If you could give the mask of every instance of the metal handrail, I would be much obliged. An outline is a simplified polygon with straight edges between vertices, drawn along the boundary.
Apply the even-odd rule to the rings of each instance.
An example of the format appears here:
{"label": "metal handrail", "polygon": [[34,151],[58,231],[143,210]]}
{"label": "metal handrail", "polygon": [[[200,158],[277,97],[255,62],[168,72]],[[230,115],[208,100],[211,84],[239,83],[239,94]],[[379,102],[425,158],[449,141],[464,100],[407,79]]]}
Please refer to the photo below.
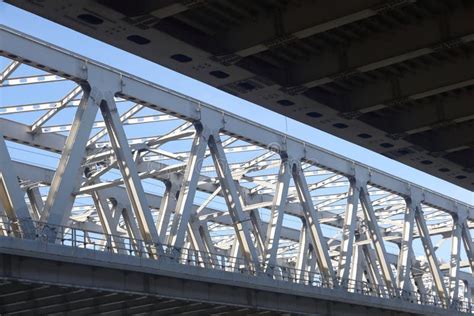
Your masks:
{"label": "metal handrail", "polygon": [[53,225],[43,222],[24,219],[33,223],[35,232],[22,232],[20,223],[23,219],[11,220],[5,216],[0,216],[0,236],[5,236],[26,239],[30,239],[79,248],[125,255],[161,260],[186,265],[256,276],[266,276],[275,280],[294,283],[313,287],[337,289],[357,294],[388,299],[395,299],[416,304],[452,309],[462,312],[470,313],[472,309],[467,299],[455,300],[448,306],[435,294],[431,293],[426,294],[394,288],[390,289],[385,286],[357,280],[337,278],[335,282],[323,276],[320,272],[302,270],[292,267],[279,265],[269,266],[261,263],[257,264],[247,261],[243,258],[216,253],[205,252],[187,248],[176,248],[171,245],[154,243],[125,236],[105,234],[72,226]]}

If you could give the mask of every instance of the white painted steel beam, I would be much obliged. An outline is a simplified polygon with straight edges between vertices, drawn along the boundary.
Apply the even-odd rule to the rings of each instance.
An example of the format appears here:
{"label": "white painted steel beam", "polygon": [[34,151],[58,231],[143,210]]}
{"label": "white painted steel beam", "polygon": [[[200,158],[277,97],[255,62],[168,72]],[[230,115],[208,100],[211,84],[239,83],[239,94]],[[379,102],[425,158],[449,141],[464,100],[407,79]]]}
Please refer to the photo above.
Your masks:
{"label": "white painted steel beam", "polygon": [[317,254],[317,260],[319,268],[326,282],[330,284],[336,284],[336,277],[329,254],[328,247],[321,229],[318,216],[311,201],[311,196],[309,192],[307,183],[300,164],[292,164],[292,174],[299,200],[303,208],[303,212],[314,247]]}
{"label": "white painted steel beam", "polygon": [[157,230],[161,240],[163,241],[167,241],[167,237],[166,235],[172,213],[176,209],[177,201],[177,196],[179,192],[179,184],[175,182],[169,181],[165,183],[166,188],[163,194],[156,223]]}
{"label": "white painted steel beam", "polygon": [[[59,164],[58,166],[41,215],[41,220],[53,225],[66,225],[70,214],[70,210],[76,197],[72,194],[79,188],[82,171],[82,164],[87,142],[99,105],[101,93],[93,87],[92,90],[85,89],[80,103],[76,111],[72,128],[66,140]],[[56,235],[53,233],[48,233],[48,238],[54,240]]]}
{"label": "white painted steel beam", "polygon": [[405,211],[403,225],[402,240],[400,246],[400,252],[398,257],[397,272],[397,278],[396,280],[398,288],[405,290],[409,290],[411,287],[410,277],[411,273],[412,256],[412,244],[415,224],[414,219],[415,218],[416,206],[411,199],[409,199],[406,206]]}
{"label": "white painted steel beam", "polygon": [[2,85],[5,80],[22,64],[18,61],[12,61],[5,69],[0,72],[0,85]]}
{"label": "white painted steel beam", "polygon": [[361,186],[361,204],[366,223],[368,226],[368,235],[372,242],[374,246],[377,257],[378,263],[380,266],[385,285],[391,293],[396,287],[394,277],[390,266],[387,260],[387,254],[385,246],[380,231],[379,226],[377,222],[377,218],[371,203],[370,197],[368,193],[366,185]]}
{"label": "white painted steel beam", "polygon": [[449,305],[448,303],[449,297],[448,297],[443,278],[439,266],[439,262],[436,255],[432,242],[430,238],[428,229],[425,221],[423,216],[423,212],[421,204],[417,204],[416,209],[415,216],[416,222],[420,235],[433,279],[434,285],[438,296],[442,303],[442,304]]}
{"label": "white painted steel beam", "polygon": [[155,225],[154,221],[147,203],[145,194],[137,170],[125,133],[121,124],[116,105],[112,95],[106,95],[104,99],[101,99],[100,107],[109,136],[116,155],[117,163],[121,172],[130,202],[136,217],[142,238],[149,243],[153,243],[156,245],[150,247],[156,247],[158,252],[162,251],[161,243]]}
{"label": "white painted steel beam", "polygon": [[257,251],[251,236],[251,228],[250,219],[248,215],[244,213],[237,187],[236,181],[234,182],[230,168],[228,166],[226,157],[222,145],[222,143],[218,134],[214,134],[209,137],[209,146],[216,169],[217,174],[227,206],[234,225],[235,233],[243,255],[249,264],[253,265],[253,269],[259,269],[258,262],[258,256]]}
{"label": "white painted steel beam", "polygon": [[291,164],[284,157],[281,162],[278,178],[275,190],[274,199],[272,204],[269,224],[265,241],[265,260],[264,262],[267,269],[271,269],[275,265],[283,221],[290,179],[291,179]]}
{"label": "white painted steel beam", "polygon": [[186,168],[184,174],[178,199],[170,232],[169,241],[176,249],[182,248],[185,242],[185,234],[188,227],[188,223],[191,216],[191,208],[193,204],[196,192],[202,164],[207,145],[208,137],[209,137],[207,131],[204,131],[198,127],[197,133],[195,134]]}
{"label": "white painted steel beam", "polygon": [[352,262],[355,237],[355,233],[357,222],[357,216],[358,204],[360,196],[360,186],[354,178],[350,183],[349,191],[348,193],[346,209],[344,215],[344,223],[342,229],[342,235],[338,266],[338,275],[341,279],[342,283],[349,278],[351,267],[354,263]]}
{"label": "white painted steel beam", "polygon": [[461,260],[460,256],[461,254],[461,246],[462,222],[459,221],[458,218],[453,218],[453,228],[451,238],[451,252],[449,274],[449,296],[451,300],[451,304],[456,304],[459,298],[459,275]]}
{"label": "white painted steel beam", "polygon": [[24,198],[24,193],[20,188],[17,176],[11,162],[10,156],[2,134],[0,131],[0,206],[2,206],[4,211],[9,219],[14,223],[14,234],[19,236],[23,233],[25,237],[30,238],[34,233],[35,229],[32,222],[28,207]]}

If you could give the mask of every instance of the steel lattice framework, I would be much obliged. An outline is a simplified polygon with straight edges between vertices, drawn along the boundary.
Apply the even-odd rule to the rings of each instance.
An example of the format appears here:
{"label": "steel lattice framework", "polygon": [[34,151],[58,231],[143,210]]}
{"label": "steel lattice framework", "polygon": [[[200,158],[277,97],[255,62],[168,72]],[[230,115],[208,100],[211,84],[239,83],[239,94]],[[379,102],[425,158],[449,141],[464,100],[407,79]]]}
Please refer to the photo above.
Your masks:
{"label": "steel lattice framework", "polygon": [[474,2],[470,0],[355,0],[342,2],[306,0],[191,0],[141,1],[90,0],[6,0],[7,3],[171,69],[246,100],[329,133],[472,191],[474,187],[474,112],[471,104],[474,85],[473,59],[474,37]]}
{"label": "steel lattice framework", "polygon": [[[294,282],[303,282],[388,298],[404,298],[412,302],[470,311],[474,251],[470,230],[473,226],[474,208],[455,200],[247,120],[125,73],[47,44],[5,27],[0,27],[0,53],[6,66],[0,74],[0,91],[7,96],[11,91],[36,100],[22,104],[0,104],[0,196],[2,211],[1,233],[5,236],[32,238],[74,246],[158,259],[165,256],[179,260],[191,260],[204,268],[246,272]],[[57,168],[44,167],[41,162],[12,161],[4,139],[21,145],[23,150],[58,158]],[[442,259],[443,243],[450,250],[450,258]],[[51,93],[36,93],[39,88]]]}

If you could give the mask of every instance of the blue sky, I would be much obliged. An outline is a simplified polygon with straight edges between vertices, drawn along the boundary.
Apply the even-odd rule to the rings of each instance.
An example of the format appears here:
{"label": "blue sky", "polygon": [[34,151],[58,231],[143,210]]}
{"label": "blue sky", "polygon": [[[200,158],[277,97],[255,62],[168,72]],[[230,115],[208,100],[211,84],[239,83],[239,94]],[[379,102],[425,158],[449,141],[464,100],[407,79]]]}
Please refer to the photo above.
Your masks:
{"label": "blue sky", "polygon": [[286,130],[291,135],[324,148],[351,158],[397,176],[468,203],[474,204],[474,193],[387,158],[378,154],[293,120],[243,100],[151,62],[61,26],[4,3],[0,1],[0,23],[77,53],[107,64],[182,93],[188,95],[275,129]]}

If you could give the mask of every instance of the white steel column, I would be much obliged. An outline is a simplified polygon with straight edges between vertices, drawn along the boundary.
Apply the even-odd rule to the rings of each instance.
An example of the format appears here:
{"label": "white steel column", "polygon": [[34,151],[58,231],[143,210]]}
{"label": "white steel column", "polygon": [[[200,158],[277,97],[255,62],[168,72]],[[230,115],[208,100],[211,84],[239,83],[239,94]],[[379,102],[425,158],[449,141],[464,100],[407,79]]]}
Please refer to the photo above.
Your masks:
{"label": "white steel column", "polygon": [[[411,249],[410,253],[411,260],[412,274],[413,278],[416,283],[416,288],[420,295],[424,297],[426,294],[426,290],[425,286],[423,282],[423,269],[421,266],[420,262],[416,260],[416,257],[414,253],[413,249]],[[416,270],[414,269],[416,269],[422,272],[416,272]]]}
{"label": "white steel column", "polygon": [[433,245],[430,236],[428,228],[424,219],[421,204],[418,204],[416,208],[415,217],[418,229],[429,265],[432,275],[435,287],[437,292],[440,299],[443,304],[448,304],[448,296],[444,285],[443,276],[440,270],[439,265]]}
{"label": "white steel column", "polygon": [[317,262],[321,273],[324,279],[331,284],[335,285],[337,284],[334,270],[332,266],[331,260],[329,255],[328,246],[325,240],[319,223],[318,216],[315,210],[303,171],[299,163],[294,163],[292,167],[292,173],[296,189],[302,208],[305,219],[309,229],[313,245],[317,254]]}
{"label": "white steel column", "polygon": [[412,243],[413,239],[415,211],[416,205],[409,197],[406,201],[406,205],[404,217],[402,236],[400,247],[400,252],[398,257],[397,270],[397,287],[408,292],[411,288],[410,276],[411,274],[411,264],[412,260],[411,256],[412,252]]}
{"label": "white steel column", "polygon": [[158,218],[156,223],[158,232],[160,238],[163,242],[167,242],[167,238],[166,235],[172,212],[175,210],[177,203],[176,194],[178,193],[178,189],[176,184],[171,182],[170,180],[165,183],[166,188],[162,198],[158,214]]}
{"label": "white steel column", "polygon": [[[76,112],[74,120],[63,150],[60,161],[53,178],[40,220],[53,225],[65,225],[68,221],[75,198],[73,194],[79,188],[82,177],[82,172],[83,168],[81,165],[85,153],[86,145],[89,136],[99,107],[98,106],[101,99],[101,93],[94,88],[92,90],[84,89],[83,95]],[[56,237],[55,233],[46,231],[49,239],[54,241]]]}
{"label": "white steel column", "polygon": [[341,279],[341,283],[345,282],[349,277],[350,270],[352,265],[352,256],[357,216],[358,203],[360,195],[360,188],[355,179],[351,179],[348,195],[346,209],[344,215],[344,221],[342,229],[342,236],[340,248],[340,252],[338,266],[338,275]]}
{"label": "white steel column", "polygon": [[307,268],[308,256],[309,241],[307,227],[306,223],[304,219],[302,219],[302,226],[300,231],[299,240],[298,252],[296,264],[296,269],[299,274],[297,277],[298,281],[305,280],[306,272]]}
{"label": "white steel column", "polygon": [[172,225],[170,230],[169,243],[178,250],[183,247],[185,240],[185,236],[192,211],[194,198],[196,193],[198,180],[199,180],[201,168],[205,154],[208,135],[207,131],[203,130],[200,125],[196,125],[196,132],[190,152],[190,154],[184,174]]}
{"label": "white steel column", "polygon": [[378,261],[381,268],[383,277],[388,290],[390,291],[396,288],[393,274],[390,266],[387,259],[387,255],[381,232],[379,227],[377,223],[377,218],[373,209],[366,185],[361,186],[361,202],[362,208],[367,225],[369,229],[368,234],[374,246]]}
{"label": "white steel column", "polygon": [[353,292],[359,289],[361,284],[360,282],[362,279],[362,266],[363,264],[361,251],[362,251],[358,245],[354,243],[352,247],[353,247],[352,254],[352,267],[350,267],[349,282],[348,286],[348,290]]}
{"label": "white steel column", "polygon": [[249,212],[249,216],[252,224],[253,230],[255,233],[256,243],[259,254],[261,258],[265,258],[265,244],[264,239],[266,235],[266,229],[267,227],[262,225],[262,223],[258,209],[254,209],[250,211]]}
{"label": "white steel column", "polygon": [[40,191],[38,187],[31,187],[26,190],[30,203],[32,210],[32,216],[34,220],[39,221],[44,204],[42,198]]}
{"label": "white steel column", "polygon": [[270,271],[276,263],[276,260],[280,237],[283,220],[291,175],[290,165],[285,156],[282,159],[279,172],[272,205],[270,217],[267,230],[265,245],[264,263],[267,271]]}
{"label": "white steel column", "polygon": [[12,61],[5,69],[0,72],[0,84],[2,84],[21,64],[19,61]]}
{"label": "white steel column", "polygon": [[[160,244],[160,240],[154,222],[142,185],[141,180],[138,174],[136,165],[133,159],[132,155],[118,112],[114,99],[112,95],[108,95],[105,100],[101,102],[100,107],[113,149],[117,159],[117,163],[123,177],[126,189],[132,208],[135,213],[142,238],[148,243]],[[157,251],[161,252],[163,248],[159,245]]]}
{"label": "white steel column", "polygon": [[468,219],[465,219],[462,223],[462,238],[465,249],[471,268],[471,273],[474,274],[474,244],[472,240],[468,223]]}
{"label": "white steel column", "polygon": [[118,235],[116,227],[113,220],[112,213],[109,206],[107,201],[98,191],[94,191],[91,195],[99,217],[104,234],[106,234],[108,238],[110,238],[110,246],[112,251],[117,253],[120,252],[121,242]]}

